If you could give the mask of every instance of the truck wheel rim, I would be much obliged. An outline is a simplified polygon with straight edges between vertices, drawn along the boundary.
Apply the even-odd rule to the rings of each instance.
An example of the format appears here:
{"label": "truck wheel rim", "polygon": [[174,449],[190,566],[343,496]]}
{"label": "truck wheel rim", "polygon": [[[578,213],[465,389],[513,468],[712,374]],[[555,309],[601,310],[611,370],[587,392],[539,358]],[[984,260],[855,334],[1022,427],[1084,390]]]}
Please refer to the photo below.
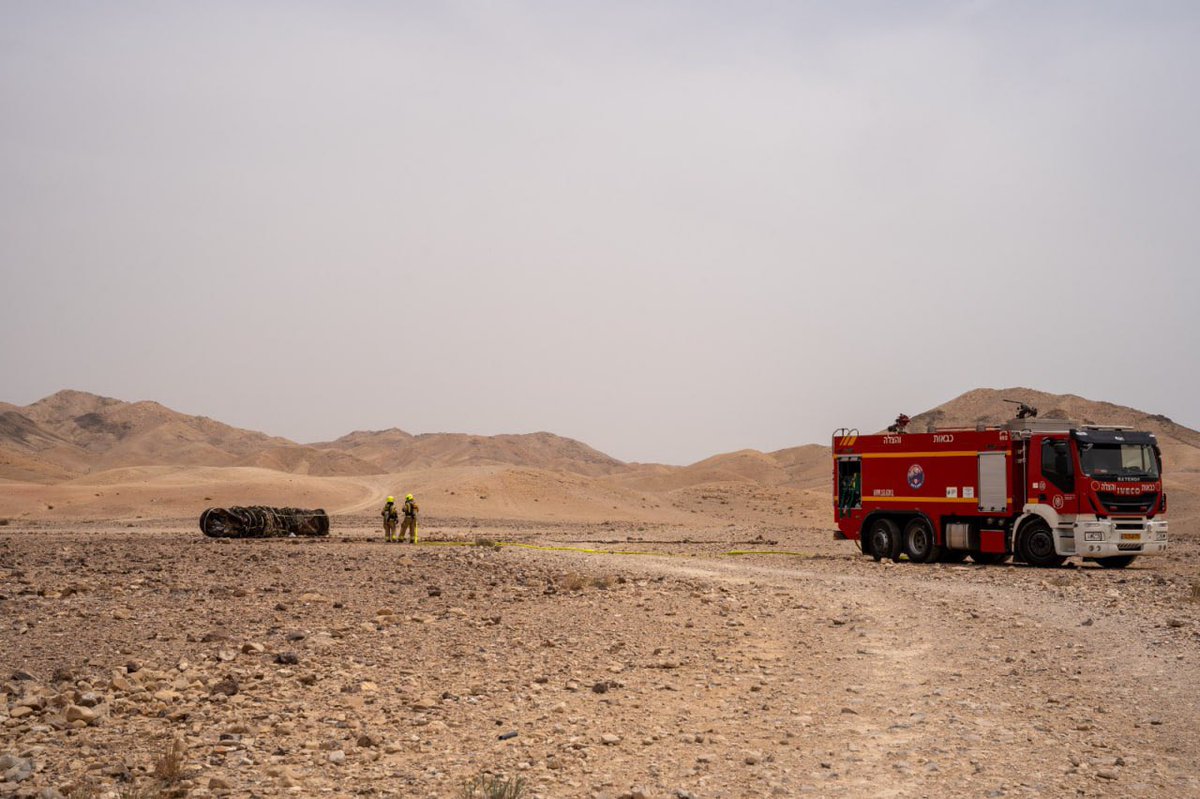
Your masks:
{"label": "truck wheel rim", "polygon": [[1029,551],[1036,557],[1046,557],[1054,554],[1054,550],[1053,541],[1049,533],[1042,531],[1037,531],[1030,537],[1029,544]]}

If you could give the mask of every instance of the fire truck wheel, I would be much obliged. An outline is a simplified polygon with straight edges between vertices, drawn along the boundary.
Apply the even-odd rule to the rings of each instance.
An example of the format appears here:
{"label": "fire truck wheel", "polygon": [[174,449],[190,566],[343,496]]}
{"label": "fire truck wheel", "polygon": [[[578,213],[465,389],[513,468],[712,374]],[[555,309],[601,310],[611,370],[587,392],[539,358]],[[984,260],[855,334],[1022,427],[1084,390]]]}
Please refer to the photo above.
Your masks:
{"label": "fire truck wheel", "polygon": [[939,558],[939,562],[948,563],[961,563],[966,559],[968,552],[964,550],[955,550],[943,549]]}
{"label": "fire truck wheel", "polygon": [[1021,529],[1016,549],[1019,558],[1032,566],[1039,567],[1056,567],[1065,562],[1066,558],[1057,554],[1055,548],[1053,534],[1048,525],[1040,519],[1027,524]]}
{"label": "fire truck wheel", "polygon": [[895,561],[899,560],[901,549],[901,537],[899,528],[892,520],[885,518],[880,518],[871,523],[869,535],[870,550],[873,558],[877,561],[885,557]]}
{"label": "fire truck wheel", "polygon": [[1117,556],[1097,559],[1097,563],[1104,568],[1113,569],[1123,569],[1132,563],[1136,557],[1135,555],[1127,555],[1123,556]]}
{"label": "fire truck wheel", "polygon": [[940,555],[940,547],[934,541],[934,535],[932,529],[927,521],[921,517],[917,517],[908,522],[904,531],[904,550],[911,561],[918,563],[927,563],[936,561]]}

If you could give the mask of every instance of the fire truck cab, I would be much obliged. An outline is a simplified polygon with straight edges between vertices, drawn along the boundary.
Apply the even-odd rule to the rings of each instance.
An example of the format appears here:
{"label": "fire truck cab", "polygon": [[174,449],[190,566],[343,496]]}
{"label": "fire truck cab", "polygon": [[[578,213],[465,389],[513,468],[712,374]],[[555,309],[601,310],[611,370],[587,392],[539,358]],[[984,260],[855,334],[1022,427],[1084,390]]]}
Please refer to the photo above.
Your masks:
{"label": "fire truck cab", "polygon": [[1073,555],[1110,568],[1124,568],[1139,555],[1164,554],[1169,543],[1160,451],[1154,434],[1115,427],[1077,425],[1067,420],[1026,418],[1012,420],[1003,426],[861,435],[850,429],[838,430],[833,439],[834,510],[840,537],[859,541],[864,555],[898,560],[902,554],[915,562],[960,561],[967,556],[980,563],[999,563],[1010,557],[1037,566],[1057,566]]}

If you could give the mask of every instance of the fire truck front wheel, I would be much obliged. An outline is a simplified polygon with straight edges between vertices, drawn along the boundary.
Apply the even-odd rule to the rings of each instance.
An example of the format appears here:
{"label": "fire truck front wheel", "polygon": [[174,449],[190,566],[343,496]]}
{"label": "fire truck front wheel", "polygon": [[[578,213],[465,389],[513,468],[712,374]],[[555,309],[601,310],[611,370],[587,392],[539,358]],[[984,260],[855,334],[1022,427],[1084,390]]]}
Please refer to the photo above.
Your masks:
{"label": "fire truck front wheel", "polygon": [[1039,519],[1028,523],[1021,528],[1016,549],[1019,558],[1032,566],[1039,567],[1056,567],[1061,565],[1065,562],[1066,558],[1057,554],[1052,531],[1046,523]]}
{"label": "fire truck front wheel", "polygon": [[897,525],[890,519],[883,517],[873,521],[870,526],[868,536],[869,549],[873,558],[878,561],[885,557],[895,561],[899,560],[902,545],[900,531]]}
{"label": "fire truck front wheel", "polygon": [[933,530],[929,523],[922,517],[917,517],[908,522],[904,531],[904,550],[911,561],[918,563],[928,563],[937,561],[940,555],[940,548],[935,542]]}

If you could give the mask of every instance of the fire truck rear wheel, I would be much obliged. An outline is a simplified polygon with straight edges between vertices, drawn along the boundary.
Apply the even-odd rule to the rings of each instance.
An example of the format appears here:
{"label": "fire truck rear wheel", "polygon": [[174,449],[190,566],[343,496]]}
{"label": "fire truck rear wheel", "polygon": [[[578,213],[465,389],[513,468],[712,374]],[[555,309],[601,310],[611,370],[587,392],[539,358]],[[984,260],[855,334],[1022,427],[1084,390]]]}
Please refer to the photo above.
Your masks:
{"label": "fire truck rear wheel", "polygon": [[877,562],[885,557],[895,561],[899,560],[901,549],[901,536],[899,528],[890,518],[879,518],[871,523],[868,542],[872,556]]}
{"label": "fire truck rear wheel", "polygon": [[1123,556],[1117,556],[1097,559],[1096,561],[1100,566],[1110,569],[1123,569],[1132,563],[1136,559],[1136,555],[1127,555]]}
{"label": "fire truck rear wheel", "polygon": [[1056,553],[1053,534],[1048,525],[1040,520],[1027,523],[1021,530],[1016,548],[1019,558],[1032,566],[1050,568],[1060,566],[1065,562],[1066,558]]}
{"label": "fire truck rear wheel", "polygon": [[939,558],[941,547],[935,544],[933,530],[925,518],[917,517],[908,522],[904,531],[904,551],[912,562],[923,563],[935,562]]}

